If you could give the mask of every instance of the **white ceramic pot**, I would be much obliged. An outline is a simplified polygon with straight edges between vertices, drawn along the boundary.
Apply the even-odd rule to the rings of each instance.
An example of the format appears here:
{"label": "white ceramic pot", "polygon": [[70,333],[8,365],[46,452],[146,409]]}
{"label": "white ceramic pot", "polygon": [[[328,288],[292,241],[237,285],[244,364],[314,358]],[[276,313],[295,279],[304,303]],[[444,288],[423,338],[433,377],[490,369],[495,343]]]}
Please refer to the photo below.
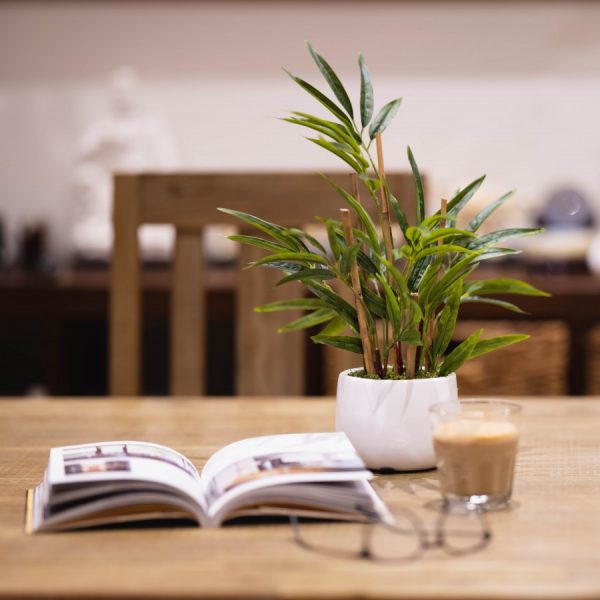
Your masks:
{"label": "white ceramic pot", "polygon": [[455,374],[438,378],[406,380],[374,380],[350,376],[349,373],[357,369],[349,369],[339,374],[337,388],[336,415],[336,430],[345,432],[360,456],[370,469],[391,469],[399,471],[408,471],[434,468],[435,462],[429,407],[438,402],[458,401],[456,378]]}

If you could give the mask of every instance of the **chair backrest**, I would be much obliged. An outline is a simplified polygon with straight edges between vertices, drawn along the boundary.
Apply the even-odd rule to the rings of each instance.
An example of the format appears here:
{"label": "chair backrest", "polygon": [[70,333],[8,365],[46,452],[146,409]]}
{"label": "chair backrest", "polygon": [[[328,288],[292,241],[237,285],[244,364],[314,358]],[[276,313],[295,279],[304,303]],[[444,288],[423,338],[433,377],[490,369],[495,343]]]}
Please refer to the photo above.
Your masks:
{"label": "chair backrest", "polygon": [[[284,226],[300,226],[314,221],[315,216],[338,218],[343,202],[319,175],[298,173],[146,173],[115,175],[113,212],[114,234],[111,280],[110,325],[110,394],[123,396],[140,394],[141,306],[138,228],[144,224],[173,224],[177,230],[173,262],[173,285],[170,309],[170,392],[174,395],[201,395],[204,391],[205,346],[204,342],[205,296],[203,284],[202,229],[209,224],[240,223],[218,211],[217,207],[226,207],[251,213]],[[239,270],[236,294],[236,393],[244,395],[301,395],[304,390],[304,332],[279,335],[276,327],[292,319],[289,313],[254,314],[251,308],[265,302],[297,296],[302,292],[287,285],[279,287],[272,285],[281,276],[272,269]],[[414,206],[412,180],[408,174],[391,174],[388,179],[397,197],[404,200],[407,207]],[[265,253],[254,248],[242,246],[240,260],[242,265]],[[331,174],[338,183],[349,184],[348,175]]]}

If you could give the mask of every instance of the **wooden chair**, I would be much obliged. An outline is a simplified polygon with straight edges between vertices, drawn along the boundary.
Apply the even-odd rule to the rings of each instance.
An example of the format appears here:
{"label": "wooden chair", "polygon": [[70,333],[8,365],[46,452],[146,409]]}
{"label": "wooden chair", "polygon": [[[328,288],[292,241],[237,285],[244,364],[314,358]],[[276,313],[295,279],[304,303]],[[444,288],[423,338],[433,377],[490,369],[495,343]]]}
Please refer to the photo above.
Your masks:
{"label": "wooden chair", "polygon": [[[110,309],[110,391],[112,395],[127,396],[140,394],[141,307],[140,296],[140,260],[138,244],[138,228],[144,224],[172,224],[177,229],[172,272],[173,284],[170,312],[170,390],[173,395],[201,395],[204,391],[204,340],[205,304],[203,284],[202,229],[208,224],[233,223],[233,219],[216,210],[220,206],[251,213],[287,227],[313,222],[315,215],[338,218],[343,202],[318,174],[259,173],[201,174],[184,173],[148,174],[116,175],[113,207],[114,237]],[[281,274],[270,269],[239,270],[236,294],[236,392],[242,395],[301,395],[304,391],[304,332],[277,334],[276,327],[292,319],[290,313],[254,314],[252,308],[262,303],[301,294],[300,288],[290,289],[291,284],[277,288],[273,285]],[[396,195],[412,208],[414,195],[411,176],[404,174],[393,174],[388,177]],[[265,253],[243,245],[241,249],[240,266]],[[349,184],[348,175],[332,175],[339,183]]]}

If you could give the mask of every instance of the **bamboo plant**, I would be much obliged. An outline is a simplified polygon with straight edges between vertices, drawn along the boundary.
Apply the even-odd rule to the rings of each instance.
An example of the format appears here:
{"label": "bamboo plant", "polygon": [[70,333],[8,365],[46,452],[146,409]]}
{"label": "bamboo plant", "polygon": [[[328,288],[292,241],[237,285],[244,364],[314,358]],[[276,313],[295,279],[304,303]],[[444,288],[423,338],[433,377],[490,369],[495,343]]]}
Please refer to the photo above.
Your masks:
{"label": "bamboo plant", "polygon": [[[479,189],[486,176],[479,177],[457,192],[434,213],[426,215],[422,177],[410,147],[406,150],[415,186],[416,224],[411,224],[386,179],[381,136],[398,111],[402,98],[392,99],[375,114],[373,88],[367,66],[359,53],[360,95],[357,114],[342,83],[327,61],[308,43],[309,52],[332,93],[327,95],[306,81],[288,72],[292,80],[328,111],[328,119],[296,110],[283,120],[317,133],[308,140],[340,158],[352,171],[352,179],[348,190],[324,176],[343,202],[339,219],[317,218],[327,228],[328,246],[301,229],[284,227],[243,212],[220,208],[258,231],[257,235],[233,235],[230,239],[264,249],[268,254],[248,266],[276,268],[284,273],[277,285],[295,281],[303,283],[311,297],[280,301],[255,308],[259,312],[303,309],[307,313],[279,330],[284,331],[321,327],[311,340],[362,355],[364,370],[357,370],[356,375],[378,379],[446,376],[455,371],[467,360],[526,339],[527,335],[507,335],[484,339],[480,329],[449,351],[461,304],[472,302],[493,304],[510,311],[522,312],[518,306],[496,296],[506,294],[549,295],[520,280],[504,278],[477,280],[471,275],[483,261],[519,252],[501,245],[506,239],[538,233],[540,228],[510,228],[483,234],[478,231],[485,220],[514,194],[509,192],[487,206],[462,229],[455,225],[460,212]],[[373,220],[363,206],[363,196],[376,207],[377,220]],[[347,288],[351,302],[347,301],[339,286]]]}

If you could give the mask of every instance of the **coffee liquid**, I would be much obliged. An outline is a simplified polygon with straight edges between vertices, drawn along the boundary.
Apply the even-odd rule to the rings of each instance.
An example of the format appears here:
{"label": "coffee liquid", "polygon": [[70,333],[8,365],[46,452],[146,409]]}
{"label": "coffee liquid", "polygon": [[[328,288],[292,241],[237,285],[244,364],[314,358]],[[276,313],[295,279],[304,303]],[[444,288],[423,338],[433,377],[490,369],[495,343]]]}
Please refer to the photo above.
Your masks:
{"label": "coffee liquid", "polygon": [[495,496],[510,496],[512,486],[518,439],[517,429],[512,423],[501,421],[482,421],[461,419],[440,424],[434,435],[434,443],[442,493],[463,496],[482,495]]}

